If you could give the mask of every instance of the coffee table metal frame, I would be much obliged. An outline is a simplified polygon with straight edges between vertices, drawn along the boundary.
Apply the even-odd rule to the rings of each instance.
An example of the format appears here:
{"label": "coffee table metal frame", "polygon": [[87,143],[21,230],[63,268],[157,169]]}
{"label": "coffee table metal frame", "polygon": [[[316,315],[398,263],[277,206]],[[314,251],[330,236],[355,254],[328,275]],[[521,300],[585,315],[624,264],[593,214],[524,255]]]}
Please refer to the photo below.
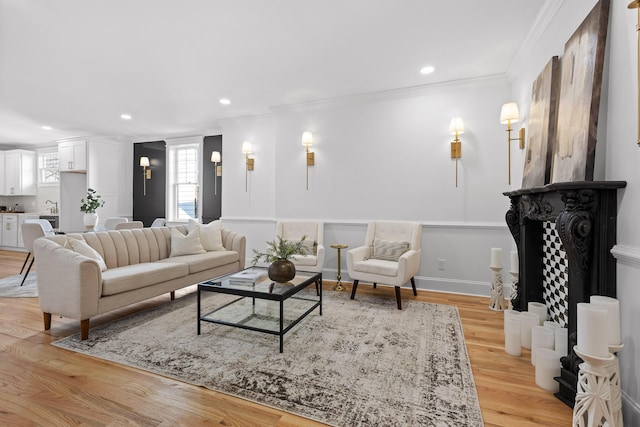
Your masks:
{"label": "coffee table metal frame", "polygon": [[[223,286],[223,281],[234,273],[225,275],[199,283],[197,289],[197,308],[198,314],[197,335],[201,335],[201,321],[230,326],[279,336],[280,352],[283,353],[283,339],[284,335],[317,307],[319,307],[319,314],[322,315],[322,273],[299,272],[303,274],[309,274],[308,278],[299,284],[294,286],[281,293],[272,293],[255,290],[255,285],[232,287],[227,287]],[[279,301],[279,330],[277,331],[215,319],[209,316],[227,307],[240,301],[245,298],[252,298],[254,306],[256,299]],[[317,284],[319,300],[301,315],[290,323],[285,329],[284,324],[284,302],[302,290],[313,284]],[[240,297],[222,306],[201,314],[201,296],[202,292],[210,292],[234,295]],[[266,268],[262,267],[249,267],[252,268],[260,268],[264,269],[266,274]]]}

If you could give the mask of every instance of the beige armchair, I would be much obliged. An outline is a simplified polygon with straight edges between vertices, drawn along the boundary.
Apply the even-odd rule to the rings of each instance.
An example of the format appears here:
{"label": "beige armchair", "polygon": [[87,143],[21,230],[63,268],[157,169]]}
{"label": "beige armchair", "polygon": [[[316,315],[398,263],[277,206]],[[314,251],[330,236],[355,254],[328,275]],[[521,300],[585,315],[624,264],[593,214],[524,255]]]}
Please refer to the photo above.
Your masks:
{"label": "beige armchair", "polygon": [[323,223],[312,221],[285,221],[276,223],[276,237],[286,240],[293,241],[301,240],[305,235],[305,242],[308,242],[307,255],[296,255],[291,260],[295,265],[297,270],[311,272],[321,272],[324,266],[325,256],[325,248],[323,244]]}
{"label": "beige armchair", "polygon": [[377,284],[389,286],[394,286],[398,309],[402,310],[400,287],[410,280],[414,295],[417,295],[414,277],[420,270],[422,226],[416,222],[392,221],[377,221],[369,223],[364,245],[347,251],[347,265],[348,273],[353,282],[351,299],[354,299],[359,281],[372,282],[375,289]]}

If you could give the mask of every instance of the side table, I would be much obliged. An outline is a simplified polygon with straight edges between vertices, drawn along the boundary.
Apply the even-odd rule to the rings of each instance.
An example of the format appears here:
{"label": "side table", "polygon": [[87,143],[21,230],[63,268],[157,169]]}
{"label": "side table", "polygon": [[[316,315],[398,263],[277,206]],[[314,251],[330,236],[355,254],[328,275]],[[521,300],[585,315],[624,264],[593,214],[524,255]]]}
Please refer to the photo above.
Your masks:
{"label": "side table", "polygon": [[345,289],[341,282],[341,249],[345,249],[348,248],[348,245],[342,244],[334,244],[330,246],[332,248],[337,249],[338,253],[338,261],[337,282],[333,289],[336,291],[342,291]]}

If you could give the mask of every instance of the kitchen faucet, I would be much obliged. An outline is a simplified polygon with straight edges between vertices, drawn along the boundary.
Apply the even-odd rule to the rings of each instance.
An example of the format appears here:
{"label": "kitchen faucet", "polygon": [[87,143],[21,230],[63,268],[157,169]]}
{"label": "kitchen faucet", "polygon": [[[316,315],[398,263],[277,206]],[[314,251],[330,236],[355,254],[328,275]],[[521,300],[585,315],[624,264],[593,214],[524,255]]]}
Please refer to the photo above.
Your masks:
{"label": "kitchen faucet", "polygon": [[58,203],[50,200],[46,200],[45,203],[46,204],[51,203],[49,204],[54,204],[54,207],[50,208],[47,209],[49,209],[51,214],[58,214]]}

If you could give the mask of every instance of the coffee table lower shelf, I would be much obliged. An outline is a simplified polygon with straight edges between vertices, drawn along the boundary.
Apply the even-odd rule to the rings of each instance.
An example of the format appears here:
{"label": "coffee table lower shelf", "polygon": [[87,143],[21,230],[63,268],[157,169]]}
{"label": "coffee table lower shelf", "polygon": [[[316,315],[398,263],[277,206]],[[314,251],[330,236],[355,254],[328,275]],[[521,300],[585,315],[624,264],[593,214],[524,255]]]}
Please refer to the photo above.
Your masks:
{"label": "coffee table lower shelf", "polygon": [[234,327],[279,336],[279,351],[283,353],[283,336],[314,310],[319,307],[320,315],[322,315],[322,300],[294,296],[281,300],[272,300],[246,296],[242,296],[220,307],[201,313],[202,292],[211,292],[210,287],[202,287],[198,285],[197,303],[198,317],[197,334],[201,335],[201,322],[206,322]]}

